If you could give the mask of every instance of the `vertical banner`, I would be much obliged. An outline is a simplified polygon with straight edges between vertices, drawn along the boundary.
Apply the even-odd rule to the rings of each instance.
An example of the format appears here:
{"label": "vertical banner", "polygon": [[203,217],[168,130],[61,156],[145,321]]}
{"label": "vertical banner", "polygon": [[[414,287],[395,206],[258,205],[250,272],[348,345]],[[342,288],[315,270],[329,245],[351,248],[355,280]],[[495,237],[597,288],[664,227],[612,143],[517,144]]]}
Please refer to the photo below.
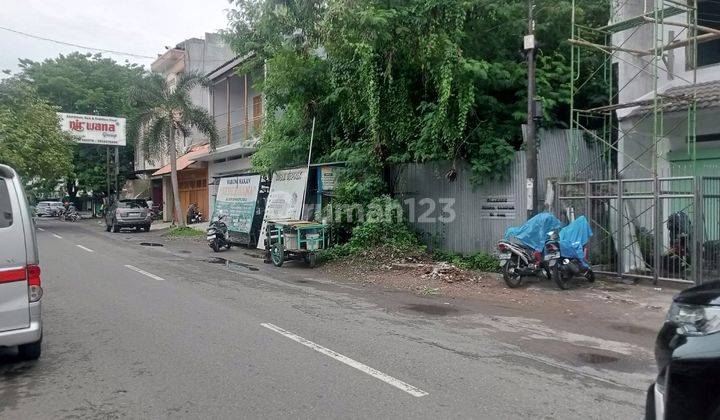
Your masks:
{"label": "vertical banner", "polygon": [[308,173],[308,168],[300,168],[277,171],[273,175],[265,210],[263,222],[260,233],[257,247],[260,249],[265,249],[265,239],[266,221],[269,220],[277,221],[282,220],[300,220],[305,200],[305,194],[307,185]]}
{"label": "vertical banner", "polygon": [[261,177],[260,175],[252,175],[248,176],[244,176],[221,178],[219,184],[213,214],[213,220],[220,211],[227,215],[226,222],[230,231],[247,234],[251,231],[257,200],[258,193]]}

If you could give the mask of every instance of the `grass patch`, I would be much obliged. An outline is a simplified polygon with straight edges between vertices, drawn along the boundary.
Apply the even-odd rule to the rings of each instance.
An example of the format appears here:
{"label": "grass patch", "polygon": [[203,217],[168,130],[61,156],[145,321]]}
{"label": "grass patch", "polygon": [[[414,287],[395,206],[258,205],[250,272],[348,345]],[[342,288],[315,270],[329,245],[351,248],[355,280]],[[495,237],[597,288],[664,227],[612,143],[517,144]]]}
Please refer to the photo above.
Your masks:
{"label": "grass patch", "polygon": [[169,230],[166,235],[168,236],[181,237],[195,237],[204,236],[206,232],[189,227],[174,227]]}
{"label": "grass patch", "polygon": [[498,272],[500,267],[497,258],[489,254],[482,252],[480,252],[467,256],[447,251],[436,251],[433,255],[433,259],[450,263],[461,269],[472,270],[477,270],[487,272]]}

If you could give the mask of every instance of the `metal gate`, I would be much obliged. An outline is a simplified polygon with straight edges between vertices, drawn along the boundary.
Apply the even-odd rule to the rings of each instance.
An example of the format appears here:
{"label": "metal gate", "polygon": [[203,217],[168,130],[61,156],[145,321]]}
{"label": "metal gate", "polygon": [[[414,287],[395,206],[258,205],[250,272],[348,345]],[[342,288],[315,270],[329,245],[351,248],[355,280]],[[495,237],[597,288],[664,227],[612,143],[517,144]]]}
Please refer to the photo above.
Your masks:
{"label": "metal gate", "polygon": [[720,177],[671,177],[661,178],[630,179],[556,183],[556,208],[562,221],[568,222],[582,215],[587,217],[594,233],[589,244],[590,260],[597,272],[627,277],[651,279],[655,282],[662,280],[699,284],[707,281],[720,279]]}

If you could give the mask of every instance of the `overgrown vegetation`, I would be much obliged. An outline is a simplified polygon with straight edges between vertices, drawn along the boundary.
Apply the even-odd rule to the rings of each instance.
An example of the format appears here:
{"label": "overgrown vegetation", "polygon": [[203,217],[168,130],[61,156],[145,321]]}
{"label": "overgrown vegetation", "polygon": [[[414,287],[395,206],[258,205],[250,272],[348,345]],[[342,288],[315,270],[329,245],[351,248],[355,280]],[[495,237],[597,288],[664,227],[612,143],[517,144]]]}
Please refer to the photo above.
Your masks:
{"label": "overgrown vegetation", "polygon": [[[388,191],[386,169],[394,163],[445,160],[453,164],[448,174],[452,179],[455,163],[463,159],[471,164],[473,181],[480,182],[501,176],[522,141],[520,127],[526,115],[526,68],[522,45],[527,10],[525,0],[492,1],[482,0],[359,0],[314,0],[289,2],[282,0],[235,0],[227,36],[238,55],[255,54],[244,70],[262,71],[266,62],[267,76],[261,86],[269,111],[266,119],[261,147],[252,160],[258,169],[266,171],[302,163],[307,157],[312,121],[316,117],[316,131],[313,154],[315,161],[342,160],[350,163],[344,190],[351,198],[367,200]],[[569,44],[571,5],[569,0],[537,0],[537,32],[540,45],[538,60],[538,95],[544,104],[545,124],[556,127],[568,121],[569,81]],[[576,0],[578,21],[593,25],[607,22],[608,7],[593,0]],[[588,102],[605,91],[599,86],[588,88]]]}
{"label": "overgrown vegetation", "polygon": [[328,261],[343,257],[359,254],[380,248],[389,253],[408,254],[417,254],[425,251],[425,247],[421,245],[419,236],[405,219],[397,216],[399,211],[402,216],[402,208],[399,202],[387,196],[382,196],[373,199],[368,206],[369,210],[363,221],[359,222],[352,230],[352,234],[347,242],[322,251],[320,255],[320,261]]}
{"label": "overgrown vegetation", "polygon": [[[266,101],[267,111],[259,151],[252,157],[255,168],[264,173],[306,162],[313,123],[315,128],[312,156],[314,162],[343,161],[348,163],[335,192],[335,203],[367,205],[376,197],[393,192],[392,166],[410,162],[447,161],[447,180],[466,175],[476,184],[502,177],[522,143],[521,124],[526,121],[527,97],[527,69],[522,43],[527,26],[527,4],[525,0],[490,1],[486,0],[313,0],[301,1],[269,0],[233,0],[229,27],[225,34],[236,54],[251,57],[239,72],[255,72]],[[570,29],[572,0],[537,0],[537,95],[544,105],[544,126],[563,127],[569,119]],[[607,5],[593,0],[575,0],[577,21],[595,27],[606,23],[609,17]],[[376,225],[361,224],[353,232],[348,244],[325,255],[348,253],[366,247],[367,233],[379,234],[386,243],[387,229],[372,230]],[[603,102],[607,89],[601,84],[586,86],[577,101],[578,106]],[[470,174],[458,174],[456,167],[459,161],[469,162]],[[589,58],[582,65],[595,66]],[[339,236],[349,237],[348,229]]]}

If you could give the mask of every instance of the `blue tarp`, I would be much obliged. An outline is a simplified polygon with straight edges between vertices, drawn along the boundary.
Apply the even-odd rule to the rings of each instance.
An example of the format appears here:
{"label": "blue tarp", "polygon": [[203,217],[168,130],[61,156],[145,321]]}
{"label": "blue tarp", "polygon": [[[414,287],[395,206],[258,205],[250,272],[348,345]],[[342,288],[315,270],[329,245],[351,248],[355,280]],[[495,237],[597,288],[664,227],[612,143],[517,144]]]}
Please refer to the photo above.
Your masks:
{"label": "blue tarp", "polygon": [[511,227],[506,230],[504,239],[509,240],[513,238],[531,247],[537,251],[542,251],[546,240],[548,232],[562,228],[562,222],[551,213],[545,212],[536,215],[527,221],[520,227]]}
{"label": "blue tarp", "polygon": [[581,261],[585,267],[589,264],[585,259],[584,246],[588,243],[589,239],[593,234],[592,230],[585,216],[581,216],[565,227],[560,230],[559,238],[560,246],[560,253],[563,258],[575,258]]}

